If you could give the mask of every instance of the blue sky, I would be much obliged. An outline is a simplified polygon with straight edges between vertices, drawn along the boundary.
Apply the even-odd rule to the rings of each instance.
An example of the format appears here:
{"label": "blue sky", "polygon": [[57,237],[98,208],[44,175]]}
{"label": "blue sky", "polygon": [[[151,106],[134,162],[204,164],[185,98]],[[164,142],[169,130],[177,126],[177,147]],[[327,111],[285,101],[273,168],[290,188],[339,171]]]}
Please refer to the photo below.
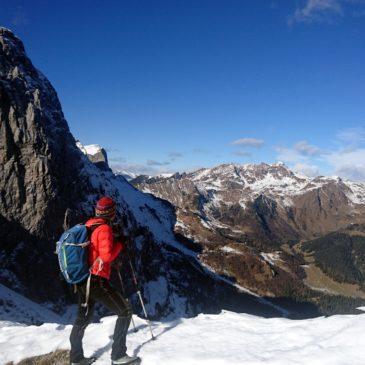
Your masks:
{"label": "blue sky", "polygon": [[107,148],[111,165],[137,172],[153,173],[188,170],[230,162],[242,163],[283,161],[291,167],[308,174],[336,174],[358,180],[365,180],[365,0],[255,0],[157,1],[153,0],[107,1],[0,1],[0,24],[11,29],[21,38],[32,61],[50,80],[58,92],[66,118],[75,137],[85,144],[97,143]]}

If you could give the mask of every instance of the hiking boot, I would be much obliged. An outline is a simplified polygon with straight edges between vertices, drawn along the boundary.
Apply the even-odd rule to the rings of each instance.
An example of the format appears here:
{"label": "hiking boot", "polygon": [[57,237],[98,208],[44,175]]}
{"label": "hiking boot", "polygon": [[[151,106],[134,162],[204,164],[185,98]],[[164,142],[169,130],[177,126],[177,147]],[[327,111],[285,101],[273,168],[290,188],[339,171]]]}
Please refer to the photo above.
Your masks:
{"label": "hiking boot", "polygon": [[70,362],[70,365],[89,365],[95,362],[96,360],[95,356],[90,358],[84,358],[81,360],[77,362]]}
{"label": "hiking boot", "polygon": [[139,357],[135,356],[130,356],[126,355],[116,360],[112,360],[112,365],[131,365],[140,364],[141,360]]}

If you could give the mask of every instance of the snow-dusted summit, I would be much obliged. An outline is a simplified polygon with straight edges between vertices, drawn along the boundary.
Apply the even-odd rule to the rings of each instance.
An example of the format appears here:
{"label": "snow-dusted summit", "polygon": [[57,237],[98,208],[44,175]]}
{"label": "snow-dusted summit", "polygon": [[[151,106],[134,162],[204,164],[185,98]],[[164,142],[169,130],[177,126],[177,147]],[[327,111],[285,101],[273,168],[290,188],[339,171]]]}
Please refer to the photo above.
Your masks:
{"label": "snow-dusted summit", "polygon": [[365,204],[365,185],[336,177],[327,177],[321,176],[314,178],[310,178],[304,175],[294,172],[282,163],[270,164],[262,163],[260,164],[226,164],[211,168],[204,168],[186,175],[192,181],[203,191],[208,192],[223,192],[232,189],[241,190],[242,199],[239,201],[243,203],[253,199],[261,194],[264,194],[276,198],[280,198],[284,204],[291,205],[290,197],[305,194],[306,192],[320,188],[328,184],[337,184],[341,186],[349,200],[356,204]]}
{"label": "snow-dusted summit", "polygon": [[323,177],[310,178],[294,172],[282,163],[272,164],[226,164],[210,168],[205,168],[189,173],[176,174],[167,178],[159,177],[143,180],[136,179],[132,182],[141,190],[166,200],[175,206],[177,218],[175,230],[195,243],[201,245],[200,259],[208,267],[220,274],[233,279],[234,283],[261,295],[280,296],[288,292],[288,287],[301,296],[309,296],[302,284],[306,275],[303,270],[304,262],[300,253],[290,248],[303,241],[307,241],[355,224],[365,224],[365,185],[334,177]]}

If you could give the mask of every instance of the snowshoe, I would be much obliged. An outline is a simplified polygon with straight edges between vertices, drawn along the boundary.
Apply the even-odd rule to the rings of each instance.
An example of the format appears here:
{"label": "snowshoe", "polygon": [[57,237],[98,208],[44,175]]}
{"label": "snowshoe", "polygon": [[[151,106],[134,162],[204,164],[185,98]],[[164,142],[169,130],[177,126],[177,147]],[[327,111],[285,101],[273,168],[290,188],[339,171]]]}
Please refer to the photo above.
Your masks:
{"label": "snowshoe", "polygon": [[89,365],[94,363],[97,359],[96,357],[92,357],[88,358],[84,358],[81,360],[77,362],[70,362],[70,365]]}
{"label": "snowshoe", "polygon": [[137,365],[141,364],[141,360],[139,357],[135,356],[130,356],[126,355],[116,360],[112,360],[112,365]]}

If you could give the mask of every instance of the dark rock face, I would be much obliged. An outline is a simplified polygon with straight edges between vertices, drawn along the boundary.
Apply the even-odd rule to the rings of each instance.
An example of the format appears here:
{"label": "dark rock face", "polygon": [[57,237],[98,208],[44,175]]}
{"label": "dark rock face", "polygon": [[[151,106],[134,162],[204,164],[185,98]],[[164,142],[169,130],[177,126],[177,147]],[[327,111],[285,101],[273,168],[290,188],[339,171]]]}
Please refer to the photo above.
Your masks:
{"label": "dark rock face", "polygon": [[[36,70],[26,55],[21,41],[8,30],[0,29],[0,171],[1,175],[0,186],[0,247],[2,251],[2,258],[5,262],[3,269],[7,269],[21,276],[29,290],[33,291],[31,280],[33,275],[49,275],[53,280],[55,276],[45,263],[50,259],[52,263],[52,247],[44,243],[55,240],[62,228],[77,217],[76,203],[82,199],[78,175],[81,159],[65,120],[55,91],[51,85],[38,70]],[[25,265],[33,268],[29,271],[19,267]],[[41,286],[36,292],[42,296],[43,290]],[[7,275],[6,279],[11,281],[11,276]],[[13,260],[7,260],[10,254]]]}
{"label": "dark rock face", "polygon": [[[117,201],[120,223],[129,241],[129,251],[140,278],[140,285],[151,316],[155,318],[168,315],[191,315],[204,311],[218,311],[222,308],[226,308],[268,315],[278,314],[277,310],[259,302],[256,298],[240,292],[232,285],[223,281],[210,271],[202,266],[197,257],[197,253],[185,244],[189,240],[175,236],[174,228],[176,221],[174,208],[167,202],[138,191],[121,176],[117,176],[109,169],[105,152],[93,163],[81,152],[70,132],[55,91],[49,82],[32,64],[26,56],[22,42],[10,31],[0,28],[0,171],[0,258],[2,267],[0,282],[35,300],[51,302],[60,309],[65,307],[65,284],[58,279],[59,271],[56,258],[53,253],[55,242],[63,230],[91,215],[96,200],[102,195],[109,195]],[[135,290],[131,285],[127,262],[122,269],[129,291]],[[133,296],[135,307],[138,313],[137,299]]]}
{"label": "dark rock face", "polygon": [[[31,234],[35,234],[41,238],[54,238],[54,230],[52,226],[62,227],[67,211],[73,206],[72,202],[77,200],[80,189],[75,186],[78,177],[77,172],[80,167],[80,155],[75,147],[75,143],[65,120],[55,91],[51,85],[34,67],[26,56],[21,42],[10,32],[3,29],[0,32],[0,131],[1,135],[0,156],[0,166],[2,177],[0,182],[1,194],[0,214],[11,222],[16,221]],[[6,242],[7,231],[6,226],[1,226],[1,240]]]}

